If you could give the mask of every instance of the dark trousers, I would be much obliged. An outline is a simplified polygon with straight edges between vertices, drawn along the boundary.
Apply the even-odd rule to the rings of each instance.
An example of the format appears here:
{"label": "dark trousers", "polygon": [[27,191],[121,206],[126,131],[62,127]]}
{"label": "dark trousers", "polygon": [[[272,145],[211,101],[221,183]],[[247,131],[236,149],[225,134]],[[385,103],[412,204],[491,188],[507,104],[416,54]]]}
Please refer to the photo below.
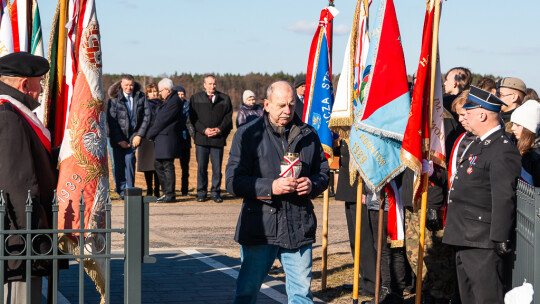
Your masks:
{"label": "dark trousers", "polygon": [[492,249],[457,247],[456,256],[456,265],[458,282],[460,297],[463,304],[476,303],[474,304],[500,303],[504,303],[504,289],[503,285],[504,273],[504,260]]}
{"label": "dark trousers", "polygon": [[[366,205],[362,205],[360,252],[360,269],[359,288],[366,290],[372,293],[375,291],[376,271],[376,251],[373,246],[373,237],[371,233],[369,220],[368,219],[368,214]],[[345,212],[347,223],[351,252],[354,259],[355,236],[356,214],[356,202],[345,202]]]}
{"label": "dark trousers", "polygon": [[[383,239],[381,255],[381,286],[389,288],[393,292],[402,295],[402,292],[406,285],[405,280],[406,273],[405,260],[405,256],[403,248],[390,248],[390,244],[388,244],[386,240],[387,232],[387,211],[384,211],[383,225],[383,229],[382,233]],[[369,219],[371,232],[373,236],[373,246],[375,250],[377,250],[378,234],[379,212],[378,210],[369,210]]]}
{"label": "dark trousers", "polygon": [[196,145],[196,157],[198,165],[197,184],[197,197],[206,197],[208,190],[208,167],[209,159],[212,163],[212,180],[211,195],[213,196],[220,195],[221,189],[220,190],[221,184],[222,174],[221,170],[223,157],[223,147],[216,147]]}
{"label": "dark trousers", "polygon": [[185,149],[181,149],[180,159],[180,163],[182,172],[181,179],[181,193],[186,195],[189,191],[189,169],[190,157],[191,149],[189,148],[183,148]]}
{"label": "dark trousers", "polygon": [[174,159],[155,159],[154,166],[160,183],[162,187],[163,194],[169,198],[175,198],[175,172]]}
{"label": "dark trousers", "polygon": [[115,164],[115,170],[114,172],[116,184],[116,191],[120,196],[124,196],[124,191],[126,187],[134,187],[135,175],[135,168],[136,160],[135,149],[133,148],[124,149],[119,147],[113,147],[113,160]]}
{"label": "dark trousers", "polygon": [[147,187],[147,195],[151,196],[153,195],[157,197],[159,197],[159,193],[160,189],[159,179],[157,175],[157,173],[154,169],[154,171],[144,171],[144,174]]}

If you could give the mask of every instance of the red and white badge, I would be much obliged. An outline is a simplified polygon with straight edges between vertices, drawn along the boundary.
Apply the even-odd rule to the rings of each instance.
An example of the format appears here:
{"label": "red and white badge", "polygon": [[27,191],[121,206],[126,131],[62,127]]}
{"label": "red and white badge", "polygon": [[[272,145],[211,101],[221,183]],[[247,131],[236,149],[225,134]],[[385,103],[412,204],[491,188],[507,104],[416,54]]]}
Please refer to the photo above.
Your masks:
{"label": "red and white badge", "polygon": [[472,166],[471,168],[470,166],[467,170],[467,173],[470,174],[473,172]]}

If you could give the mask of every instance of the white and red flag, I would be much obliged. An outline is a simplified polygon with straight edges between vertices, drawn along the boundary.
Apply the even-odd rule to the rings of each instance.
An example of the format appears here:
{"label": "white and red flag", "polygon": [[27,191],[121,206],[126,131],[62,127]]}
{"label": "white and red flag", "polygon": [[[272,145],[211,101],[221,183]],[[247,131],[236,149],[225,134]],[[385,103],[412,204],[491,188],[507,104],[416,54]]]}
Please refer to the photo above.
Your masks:
{"label": "white and red flag", "polygon": [[39,10],[37,0],[14,0],[11,5],[11,19],[13,35],[13,42],[14,52],[28,52],[42,57],[44,54],[42,39],[42,31]]}
{"label": "white and red flag", "polygon": [[13,33],[11,23],[11,19],[10,6],[8,0],[2,0],[1,16],[0,25],[0,57],[4,56],[8,54],[13,53]]}
{"label": "white and red flag", "polygon": [[[66,26],[67,33],[66,72],[70,77],[64,78],[63,88],[71,87],[69,93],[64,96],[67,100],[65,114],[66,119],[59,159],[59,177],[57,191],[59,206],[58,221],[59,229],[75,229],[79,228],[92,229],[105,228],[105,205],[109,198],[108,193],[109,186],[106,135],[106,118],[103,98],[101,49],[99,24],[97,18],[94,0],[72,0],[69,5],[68,18]],[[86,272],[94,281],[104,304],[105,284],[103,274],[104,260],[96,258],[84,260]],[[86,234],[85,253],[98,253],[96,248],[103,248],[103,239],[94,234]],[[77,248],[77,243],[71,238],[63,238],[64,241],[61,245],[65,251],[71,252]],[[84,197],[85,207],[85,219],[79,218],[78,208],[81,197],[81,189]],[[50,39],[57,42],[62,36]],[[56,71],[50,70],[51,75],[56,75]],[[53,53],[58,50],[50,49]]]}

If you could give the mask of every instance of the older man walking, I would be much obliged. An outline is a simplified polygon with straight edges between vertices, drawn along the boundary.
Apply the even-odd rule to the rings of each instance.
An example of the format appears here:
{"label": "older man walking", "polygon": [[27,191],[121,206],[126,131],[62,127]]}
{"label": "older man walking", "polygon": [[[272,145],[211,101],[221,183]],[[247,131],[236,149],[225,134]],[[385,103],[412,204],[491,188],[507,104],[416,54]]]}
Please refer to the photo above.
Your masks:
{"label": "older man walking", "polygon": [[[237,283],[234,303],[255,303],[261,285],[276,258],[280,259],[286,274],[289,303],[313,303],[311,291],[312,245],[315,241],[316,219],[311,200],[324,191],[328,185],[329,168],[318,135],[314,129],[301,121],[294,114],[295,103],[294,90],[288,82],[279,81],[269,85],[264,115],[240,128],[234,136],[226,171],[227,190],[237,196],[244,199],[236,231],[235,239],[241,246],[242,261]],[[289,153],[298,154],[302,169],[296,167],[294,176],[285,177],[285,173],[294,165],[294,160],[287,169],[281,168],[281,163]]]}

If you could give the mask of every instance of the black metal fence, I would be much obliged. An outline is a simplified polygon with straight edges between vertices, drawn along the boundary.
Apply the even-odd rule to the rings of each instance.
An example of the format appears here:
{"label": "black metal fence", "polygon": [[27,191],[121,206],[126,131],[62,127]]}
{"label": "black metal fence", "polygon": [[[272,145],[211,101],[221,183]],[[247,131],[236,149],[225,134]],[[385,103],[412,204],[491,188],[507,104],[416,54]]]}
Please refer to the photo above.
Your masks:
{"label": "black metal fence", "polygon": [[[525,280],[532,284],[536,292],[540,292],[540,188],[535,188],[519,179],[517,190],[517,205],[516,228],[516,259],[514,265],[512,276],[512,287],[521,286]],[[535,300],[534,303],[540,303],[540,300]]]}
{"label": "black metal fence", "polygon": [[[11,260],[24,261],[26,270],[26,293],[27,303],[31,303],[31,262],[37,260],[52,260],[52,273],[51,277],[52,291],[50,299],[46,299],[48,303],[58,304],[58,266],[60,260],[78,260],[79,303],[85,303],[84,294],[84,282],[85,278],[84,259],[101,259],[105,261],[103,277],[105,282],[105,302],[110,304],[110,262],[112,258],[124,258],[124,303],[137,304],[141,303],[141,279],[142,263],[155,263],[155,258],[149,256],[149,203],[153,198],[142,197],[142,190],[138,188],[129,188],[125,190],[124,217],[125,228],[111,228],[111,206],[110,199],[105,205],[105,228],[99,229],[84,229],[84,225],[78,229],[58,229],[58,214],[59,206],[55,196],[52,207],[53,221],[51,229],[0,230],[0,283],[5,284],[4,261]],[[113,233],[124,234],[124,252],[116,254],[111,253],[111,237]],[[63,235],[72,235],[77,245],[75,250],[67,252],[59,249],[59,242]],[[23,251],[18,252],[11,252],[5,247],[9,238],[19,237],[24,243]],[[33,242],[38,238],[48,238],[51,247],[44,253],[34,250]],[[0,190],[0,227],[5,227],[6,203],[3,194]],[[26,203],[26,219],[27,227],[31,227],[31,222],[33,207],[30,197]],[[86,248],[87,239],[91,236],[99,240],[100,246],[92,252]],[[85,220],[85,205],[81,194],[81,200],[79,204],[79,218]],[[0,288],[0,299],[4,300],[4,288]]]}

